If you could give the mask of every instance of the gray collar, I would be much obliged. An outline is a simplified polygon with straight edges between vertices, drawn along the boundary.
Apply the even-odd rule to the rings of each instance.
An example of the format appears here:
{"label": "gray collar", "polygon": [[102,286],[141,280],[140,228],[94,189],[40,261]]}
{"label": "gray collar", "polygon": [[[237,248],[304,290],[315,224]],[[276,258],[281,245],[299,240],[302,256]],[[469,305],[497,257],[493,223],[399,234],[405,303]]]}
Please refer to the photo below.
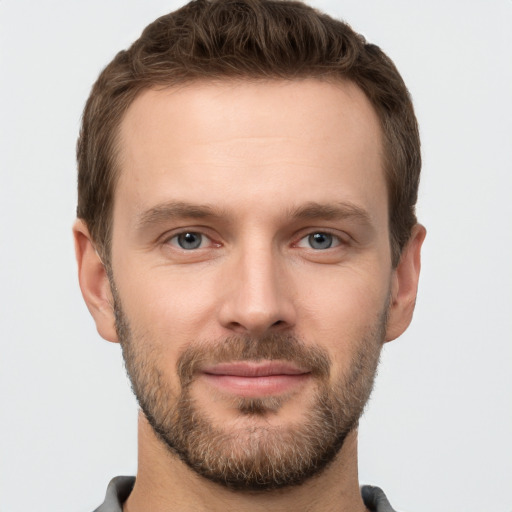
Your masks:
{"label": "gray collar", "polygon": [[[135,477],[123,476],[119,476],[112,479],[108,486],[104,502],[93,512],[122,512],[122,504],[125,502],[132,490],[135,482]],[[361,489],[362,498],[367,508],[372,512],[395,512],[391,506],[384,493],[380,488],[373,486],[362,486]]]}

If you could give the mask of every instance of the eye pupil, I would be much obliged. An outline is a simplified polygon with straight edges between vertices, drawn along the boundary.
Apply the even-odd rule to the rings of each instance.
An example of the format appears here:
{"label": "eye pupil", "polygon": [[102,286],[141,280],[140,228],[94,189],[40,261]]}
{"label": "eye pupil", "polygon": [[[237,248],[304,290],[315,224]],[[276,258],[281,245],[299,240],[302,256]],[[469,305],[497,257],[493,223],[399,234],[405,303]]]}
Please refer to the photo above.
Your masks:
{"label": "eye pupil", "polygon": [[314,249],[327,249],[331,247],[333,242],[333,238],[332,235],[325,233],[316,233],[309,235],[308,239],[310,246]]}
{"label": "eye pupil", "polygon": [[194,249],[198,248],[201,244],[202,240],[202,236],[197,233],[188,232],[178,235],[177,240],[180,247],[187,250]]}

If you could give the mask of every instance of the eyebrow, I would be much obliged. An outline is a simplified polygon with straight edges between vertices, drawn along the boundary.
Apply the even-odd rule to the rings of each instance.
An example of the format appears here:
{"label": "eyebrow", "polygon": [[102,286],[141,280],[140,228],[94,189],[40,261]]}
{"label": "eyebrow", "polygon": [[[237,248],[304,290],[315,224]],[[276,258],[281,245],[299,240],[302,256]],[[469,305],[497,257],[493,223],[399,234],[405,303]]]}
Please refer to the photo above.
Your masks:
{"label": "eyebrow", "polygon": [[289,216],[294,219],[301,220],[314,220],[318,219],[325,220],[339,220],[352,219],[366,225],[371,226],[372,224],[370,216],[364,208],[349,202],[331,203],[325,204],[314,202],[309,202],[304,205],[302,205],[291,211]]}
{"label": "eyebrow", "polygon": [[[140,230],[175,219],[207,219],[212,220],[227,219],[228,213],[214,206],[206,204],[198,204],[183,202],[170,202],[158,205],[143,212],[137,220],[137,228]],[[351,219],[368,226],[372,226],[371,218],[365,209],[350,202],[326,203],[309,202],[287,211],[287,218],[293,221],[316,220],[340,220]]]}
{"label": "eyebrow", "polygon": [[222,213],[212,206],[208,205],[193,204],[184,202],[171,202],[158,205],[143,212],[139,217],[137,224],[138,229],[142,230],[149,226],[162,223],[174,219],[182,218],[201,219],[209,218],[210,219],[217,219],[222,217]]}

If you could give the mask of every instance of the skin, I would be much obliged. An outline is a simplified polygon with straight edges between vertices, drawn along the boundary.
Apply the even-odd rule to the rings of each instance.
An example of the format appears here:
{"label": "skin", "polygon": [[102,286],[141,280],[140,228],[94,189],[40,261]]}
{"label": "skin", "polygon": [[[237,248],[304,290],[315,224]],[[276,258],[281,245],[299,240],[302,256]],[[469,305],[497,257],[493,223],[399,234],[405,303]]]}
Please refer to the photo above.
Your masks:
{"label": "skin", "polygon": [[[298,81],[195,83],[179,89],[147,90],[132,103],[120,127],[120,178],[115,191],[111,256],[113,276],[123,308],[133,330],[159,353],[160,368],[172,389],[180,388],[174,364],[184,348],[198,340],[218,340],[234,334],[260,335],[276,330],[293,333],[303,341],[326,350],[332,362],[331,381],[347,373],[362,338],[389,304],[385,342],[396,338],[406,329],[412,318],[420,268],[420,249],[426,232],[421,225],[415,226],[397,269],[392,269],[389,236],[387,191],[382,166],[381,131],[376,113],[362,91],[349,82],[330,83],[317,80]],[[141,414],[139,420],[139,466],[136,485],[124,508],[127,512],[171,510],[248,510],[364,511],[357,476],[357,431],[351,433],[333,463],[317,477],[300,486],[267,493],[236,493],[198,476],[168,451]],[[81,289],[101,337],[117,343],[109,281],[84,222],[77,220],[74,230]],[[303,405],[316,389],[313,378],[300,382],[277,413],[268,418],[238,417],[208,379],[200,377],[193,384],[194,399],[216,424],[235,428],[251,421],[286,426],[304,419]],[[205,234],[202,247],[190,252],[180,248],[175,235],[185,231]],[[321,251],[310,246],[308,235],[317,232],[334,234],[334,246]],[[189,207],[208,206],[214,210],[198,217]]]}

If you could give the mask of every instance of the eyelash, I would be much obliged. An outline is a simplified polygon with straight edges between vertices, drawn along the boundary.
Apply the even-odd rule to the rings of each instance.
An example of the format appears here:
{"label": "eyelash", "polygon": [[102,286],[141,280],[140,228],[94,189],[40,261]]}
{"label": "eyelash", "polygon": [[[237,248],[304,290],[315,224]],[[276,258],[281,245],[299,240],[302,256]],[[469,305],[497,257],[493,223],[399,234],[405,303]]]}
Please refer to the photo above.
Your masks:
{"label": "eyelash", "polygon": [[[204,247],[200,247],[185,248],[180,245],[178,239],[187,235],[193,235],[201,237],[200,244],[201,246],[205,240],[205,239],[210,241],[211,244],[213,242],[215,247],[220,247],[221,245],[220,243],[214,243],[213,241],[211,237],[200,231],[188,230],[184,230],[169,237],[163,242],[173,246],[180,250],[187,251],[192,251],[198,249],[204,249]],[[174,239],[177,243],[172,243]]]}
{"label": "eyelash", "polygon": [[[347,242],[340,236],[329,231],[323,230],[314,230],[303,236],[295,243],[294,242],[294,247],[303,247],[312,250],[316,252],[320,252],[325,251],[329,249],[334,249],[342,245],[346,245]],[[316,248],[311,246],[315,238],[312,237],[317,237],[317,234],[321,236],[315,241],[321,244],[322,240],[320,237],[327,237],[330,241],[329,246],[322,248]],[[309,245],[306,247],[299,245],[304,241]]]}

